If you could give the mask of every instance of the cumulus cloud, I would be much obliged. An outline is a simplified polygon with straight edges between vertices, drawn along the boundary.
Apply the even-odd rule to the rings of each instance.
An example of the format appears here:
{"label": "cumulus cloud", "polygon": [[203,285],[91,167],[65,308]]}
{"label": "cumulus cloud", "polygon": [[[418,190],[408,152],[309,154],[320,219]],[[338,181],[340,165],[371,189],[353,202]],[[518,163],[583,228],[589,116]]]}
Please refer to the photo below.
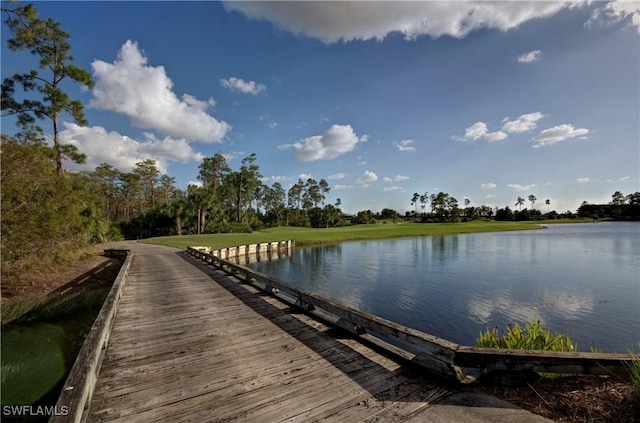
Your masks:
{"label": "cumulus cloud", "polygon": [[507,118],[503,119],[503,125],[500,131],[510,134],[527,132],[532,130],[536,128],[537,126],[536,122],[545,116],[540,112],[535,112],[527,114],[520,115],[516,120],[510,120]]}
{"label": "cumulus cloud", "polygon": [[420,36],[426,35],[435,38],[446,35],[458,38],[463,38],[472,31],[484,28],[506,31],[532,19],[547,17],[576,4],[568,2],[483,2],[479,1],[429,2],[233,2],[224,2],[226,10],[237,11],[252,19],[268,21],[285,30],[295,34],[317,38],[326,43],[345,42],[356,40],[382,40],[391,33],[401,33],[406,40],[414,40]]}
{"label": "cumulus cloud", "polygon": [[297,160],[302,162],[332,159],[353,150],[358,142],[363,141],[355,133],[350,125],[332,125],[324,134],[306,138],[290,144],[283,144],[277,147],[280,149],[288,149],[292,148],[296,150],[296,154]]}
{"label": "cumulus cloud", "polygon": [[369,184],[378,180],[378,177],[374,172],[366,170],[361,177],[356,180],[356,183],[361,185],[368,186]]}
{"label": "cumulus cloud", "polygon": [[541,50],[535,50],[528,52],[518,56],[517,61],[520,63],[531,63],[537,61],[540,57],[542,53]]}
{"label": "cumulus cloud", "polygon": [[482,122],[477,122],[469,127],[465,129],[465,134],[461,137],[454,136],[452,139],[460,141],[479,140],[484,140],[489,142],[493,142],[503,140],[509,135],[501,131],[489,132],[486,123]]}
{"label": "cumulus cloud", "polygon": [[611,24],[624,21],[628,22],[628,25],[636,27],[638,33],[640,33],[640,3],[637,1],[631,1],[617,0],[606,3],[605,6],[595,9],[592,14],[589,20],[585,22],[585,26],[590,27],[594,24],[598,23],[605,24]]}
{"label": "cumulus cloud", "polygon": [[589,130],[585,128],[575,128],[569,124],[562,124],[542,131],[537,136],[532,139],[535,148],[553,144],[577,137],[584,139],[589,132]]}
{"label": "cumulus cloud", "polygon": [[211,99],[203,101],[185,93],[180,100],[172,90],[173,82],[167,75],[163,66],[154,67],[147,65],[147,59],[139,49],[137,43],[129,40],[122,46],[117,58],[112,64],[97,59],[91,64],[95,81],[90,107],[117,112],[129,117],[133,125],[143,128],[154,129],[168,135],[193,141],[210,142],[220,142],[231,128],[226,122],[218,120],[205,111],[216,103]]}
{"label": "cumulus cloud", "polygon": [[508,184],[508,186],[516,191],[520,192],[521,191],[528,191],[537,185],[535,184],[524,185],[516,184]]}
{"label": "cumulus cloud", "polygon": [[355,187],[352,185],[341,184],[337,184],[333,187],[335,191],[336,190],[340,190],[351,189]]}
{"label": "cumulus cloud", "polygon": [[383,188],[383,192],[396,191],[405,191],[403,187],[399,186],[389,186]]}
{"label": "cumulus cloud", "polygon": [[400,141],[396,141],[392,143],[400,152],[407,152],[414,151],[416,150],[414,146],[412,145],[414,141],[412,140],[402,140]]}
{"label": "cumulus cloud", "polygon": [[220,83],[222,87],[245,94],[249,94],[256,95],[266,90],[266,86],[263,84],[259,84],[254,81],[244,81],[242,78],[231,77],[227,79],[221,79]]}
{"label": "cumulus cloud", "polygon": [[586,183],[590,181],[590,178],[586,177],[584,178],[579,178],[578,177],[577,182],[581,184]]}
{"label": "cumulus cloud", "polygon": [[78,167],[84,169],[93,169],[101,163],[106,162],[124,172],[130,172],[137,162],[149,159],[155,160],[158,168],[161,172],[166,173],[169,162],[187,163],[191,161],[200,161],[205,157],[199,152],[194,151],[185,139],[176,139],[169,137],[161,139],[150,133],[144,133],[144,140],[136,140],[113,131],[108,131],[104,128],[99,126],[89,127],[84,127],[71,123],[65,122],[63,130],[60,135],[63,143],[77,146],[81,152],[87,155],[87,163]]}
{"label": "cumulus cloud", "polygon": [[482,190],[483,189],[493,189],[497,187],[498,186],[494,183],[485,183],[481,185]]}

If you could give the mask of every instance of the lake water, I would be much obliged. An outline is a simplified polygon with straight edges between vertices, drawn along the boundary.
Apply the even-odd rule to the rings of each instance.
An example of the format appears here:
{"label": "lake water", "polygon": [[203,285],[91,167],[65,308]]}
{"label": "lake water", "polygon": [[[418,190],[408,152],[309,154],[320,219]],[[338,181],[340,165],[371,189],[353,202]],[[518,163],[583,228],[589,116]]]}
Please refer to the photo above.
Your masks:
{"label": "lake water", "polygon": [[546,229],[530,231],[467,234],[350,242],[309,247],[296,247],[291,255],[280,259],[259,261],[250,265],[254,269],[347,305],[464,345],[474,345],[479,332],[493,327],[538,320],[552,331],[568,334],[583,352],[593,347],[606,352],[624,352],[640,343],[640,222],[603,222],[596,223],[551,225]]}

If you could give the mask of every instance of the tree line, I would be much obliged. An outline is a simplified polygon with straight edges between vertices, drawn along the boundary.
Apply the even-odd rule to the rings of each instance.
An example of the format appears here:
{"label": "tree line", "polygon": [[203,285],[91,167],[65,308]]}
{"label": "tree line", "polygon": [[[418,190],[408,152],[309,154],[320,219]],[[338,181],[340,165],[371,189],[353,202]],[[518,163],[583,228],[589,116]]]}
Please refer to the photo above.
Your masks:
{"label": "tree line", "polygon": [[[162,173],[153,159],[139,161],[130,172],[122,172],[109,163],[102,163],[92,171],[66,172],[63,167],[64,159],[83,164],[86,157],[73,146],[60,144],[58,123],[62,115],[69,116],[80,125],[86,125],[82,103],[69,97],[60,87],[63,82],[75,82],[90,88],[93,84],[90,74],[74,65],[68,34],[52,19],[41,19],[33,4],[1,10],[12,36],[7,41],[10,49],[17,52],[26,51],[38,58],[39,68],[3,79],[1,102],[2,117],[14,117],[19,131],[13,136],[1,134],[2,149],[0,174],[2,211],[0,252],[3,275],[16,275],[29,266],[43,269],[65,260],[67,253],[80,251],[89,244],[107,240],[144,238],[154,236],[248,231],[283,225],[323,228],[352,224],[374,223],[379,219],[400,219],[400,213],[386,207],[379,214],[366,209],[348,217],[342,211],[340,198],[332,204],[326,201],[331,188],[325,179],[299,179],[286,190],[280,183],[264,184],[255,153],[243,158],[238,168],[233,169],[221,153],[203,159],[198,168],[198,182],[182,190],[175,187],[175,178]],[[445,192],[430,195],[426,192],[411,197],[414,212],[408,212],[404,217],[429,222],[453,222],[483,218],[528,220],[542,217],[542,212],[533,209],[536,196],[529,196],[533,210],[522,209],[525,200],[519,197],[515,205],[521,210],[493,209],[488,206],[471,206],[469,198],[460,206],[457,199]],[[577,215],[598,218],[639,219],[640,192],[626,196],[616,191],[609,205],[582,204]],[[53,135],[48,141],[40,121],[50,122]],[[547,210],[545,217],[562,216]]]}
{"label": "tree line", "polygon": [[493,208],[486,205],[472,206],[469,198],[464,198],[464,207],[460,207],[457,199],[444,191],[429,195],[427,191],[422,194],[414,193],[409,202],[415,209],[406,213],[406,218],[426,222],[456,222],[474,220],[480,218],[489,218],[501,221],[528,221],[535,220],[586,217],[597,219],[630,220],[640,220],[640,191],[625,196],[621,191],[616,191],[612,196],[612,201],[607,204],[589,204],[585,200],[575,213],[569,210],[562,213],[550,209],[551,199],[545,199],[546,212],[533,208],[538,198],[531,193],[527,198],[531,205],[531,209],[521,207],[525,204],[525,198],[518,196],[514,205],[517,209],[512,209],[508,206],[501,208],[497,207]]}

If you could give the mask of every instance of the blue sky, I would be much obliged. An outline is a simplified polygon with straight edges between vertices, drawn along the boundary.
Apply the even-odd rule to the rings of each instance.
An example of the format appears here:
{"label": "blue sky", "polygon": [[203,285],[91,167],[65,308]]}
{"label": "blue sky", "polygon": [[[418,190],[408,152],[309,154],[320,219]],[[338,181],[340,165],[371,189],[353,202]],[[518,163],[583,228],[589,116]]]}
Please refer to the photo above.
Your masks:
{"label": "blue sky", "polygon": [[[412,209],[409,201],[414,192],[447,192],[461,202],[467,196],[473,205],[514,206],[517,197],[537,196],[535,207],[546,211],[546,198],[557,211],[575,210],[582,201],[607,202],[616,189],[626,194],[640,190],[640,2],[455,2],[35,2],[41,16],[58,20],[71,35],[75,64],[90,70],[97,84],[92,91],[70,84],[66,91],[84,102],[89,125],[81,129],[65,116],[63,142],[77,144],[88,156],[87,170],[105,161],[127,172],[138,161],[151,158],[183,188],[196,178],[201,158],[221,152],[235,170],[243,157],[255,152],[265,184],[278,181],[287,189],[299,178],[327,179],[331,187],[328,202],[340,198],[345,212],[391,208],[402,212]],[[36,67],[34,57],[6,50],[7,29],[2,25],[2,77]],[[14,131],[12,118],[3,117],[2,130],[7,133]]]}

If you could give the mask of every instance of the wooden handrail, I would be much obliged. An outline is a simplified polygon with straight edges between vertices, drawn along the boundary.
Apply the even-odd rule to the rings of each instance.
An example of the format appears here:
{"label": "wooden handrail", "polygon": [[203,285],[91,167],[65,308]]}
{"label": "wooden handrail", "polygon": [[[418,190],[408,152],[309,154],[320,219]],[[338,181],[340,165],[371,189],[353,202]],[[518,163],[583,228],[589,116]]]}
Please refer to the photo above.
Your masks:
{"label": "wooden handrail", "polygon": [[357,336],[378,338],[384,347],[391,346],[393,351],[400,354],[432,372],[449,379],[461,380],[464,376],[463,368],[474,368],[492,370],[532,371],[568,374],[588,374],[605,375],[626,372],[625,366],[633,362],[633,357],[628,354],[557,352],[545,351],[492,349],[463,346],[458,344],[341,304],[335,301],[296,287],[290,284],[211,254],[206,248],[201,247],[195,248],[187,247],[188,253],[243,280],[308,312],[319,316]]}
{"label": "wooden handrail", "polygon": [[460,346],[456,352],[454,361],[457,366],[472,368],[479,368],[491,370],[528,371],[565,374],[587,374],[600,375],[623,374],[627,371],[625,367],[633,362],[633,358],[628,354],[580,352],[558,352],[550,351],[479,348],[467,346]]}
{"label": "wooden handrail", "polygon": [[126,282],[126,277],[132,258],[131,250],[105,250],[105,255],[112,256],[127,256],[106,298],[104,303],[89,332],[77,356],[74,364],[67,378],[57,402],[56,409],[65,409],[69,412],[65,415],[55,415],[50,418],[49,423],[57,423],[80,422],[85,420],[88,406],[94,391],[101,365],[107,346],[121,295]]}
{"label": "wooden handrail", "polygon": [[348,307],[332,300],[299,288],[277,279],[213,255],[202,249],[188,247],[188,253],[270,293],[278,295],[282,299],[307,311],[328,319],[331,323],[359,336],[367,334],[403,350],[409,353],[414,361],[433,372],[447,378],[458,379],[458,372],[454,367],[454,353],[459,345],[454,343],[396,323],[368,313]]}

